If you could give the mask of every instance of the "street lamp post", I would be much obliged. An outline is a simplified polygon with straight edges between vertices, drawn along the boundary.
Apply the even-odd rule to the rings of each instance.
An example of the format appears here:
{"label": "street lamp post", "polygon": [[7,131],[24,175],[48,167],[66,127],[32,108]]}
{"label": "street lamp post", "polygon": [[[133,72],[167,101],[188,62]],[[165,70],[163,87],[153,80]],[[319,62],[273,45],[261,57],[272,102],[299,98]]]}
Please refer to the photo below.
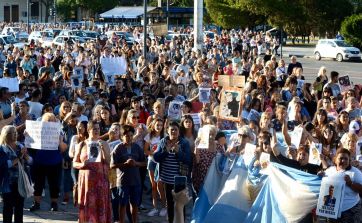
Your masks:
{"label": "street lamp post", "polygon": [[144,39],[143,46],[144,44],[143,49],[143,55],[145,60],[146,60],[147,52],[147,0],[144,0],[144,11],[143,22],[144,20],[143,27],[143,37]]}
{"label": "street lamp post", "polygon": [[27,0],[27,33],[30,34],[30,33],[29,30],[30,32],[29,27],[29,4],[30,4],[29,0]]}

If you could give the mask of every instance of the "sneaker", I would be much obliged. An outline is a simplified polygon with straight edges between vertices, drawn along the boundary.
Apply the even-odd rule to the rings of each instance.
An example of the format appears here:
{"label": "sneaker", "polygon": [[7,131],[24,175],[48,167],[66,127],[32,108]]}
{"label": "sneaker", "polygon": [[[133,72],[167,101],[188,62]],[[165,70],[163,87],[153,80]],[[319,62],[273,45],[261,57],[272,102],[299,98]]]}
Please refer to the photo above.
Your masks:
{"label": "sneaker", "polygon": [[29,209],[31,212],[38,210],[40,210],[40,203],[38,203],[34,201],[32,205]]}
{"label": "sneaker", "polygon": [[159,213],[159,216],[164,217],[167,215],[167,208],[162,208]]}
{"label": "sneaker", "polygon": [[158,211],[159,212],[156,208],[153,208],[149,213],[148,211],[147,216],[152,217],[158,215]]}
{"label": "sneaker", "polygon": [[52,202],[51,204],[51,208],[50,211],[58,211],[58,206],[56,202]]}

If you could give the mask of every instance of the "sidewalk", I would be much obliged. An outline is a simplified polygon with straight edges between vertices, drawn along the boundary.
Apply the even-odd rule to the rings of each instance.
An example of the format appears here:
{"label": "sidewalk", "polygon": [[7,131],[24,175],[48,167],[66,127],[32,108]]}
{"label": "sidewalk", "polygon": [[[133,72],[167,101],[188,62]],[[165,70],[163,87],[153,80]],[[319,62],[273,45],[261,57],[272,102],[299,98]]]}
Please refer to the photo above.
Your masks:
{"label": "sidewalk", "polygon": [[[66,205],[61,205],[60,200],[58,206],[60,211],[54,212],[50,212],[50,201],[49,196],[45,196],[41,204],[41,210],[35,212],[31,212],[27,209],[31,206],[33,200],[32,198],[26,199],[24,206],[24,223],[76,223],[78,218],[78,209],[73,206],[72,201]],[[167,223],[167,217],[161,217],[157,216],[153,217],[148,217],[147,214],[152,208],[151,195],[145,192],[144,191],[143,198],[143,205],[147,210],[139,212],[139,223]],[[191,215],[192,209],[192,200],[187,207],[187,217],[186,222],[190,222]],[[3,216],[2,218],[3,203],[0,198],[0,222],[2,222]]]}

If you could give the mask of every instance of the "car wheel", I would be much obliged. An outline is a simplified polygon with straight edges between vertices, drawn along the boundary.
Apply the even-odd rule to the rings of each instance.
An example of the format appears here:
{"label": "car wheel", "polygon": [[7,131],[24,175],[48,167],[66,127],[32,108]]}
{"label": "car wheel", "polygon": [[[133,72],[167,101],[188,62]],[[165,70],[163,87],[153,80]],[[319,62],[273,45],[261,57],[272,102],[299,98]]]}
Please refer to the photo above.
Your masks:
{"label": "car wheel", "polygon": [[321,61],[321,56],[319,52],[315,52],[315,59],[319,61],[320,59]]}
{"label": "car wheel", "polygon": [[338,62],[342,62],[343,61],[343,57],[342,54],[337,54],[336,59]]}

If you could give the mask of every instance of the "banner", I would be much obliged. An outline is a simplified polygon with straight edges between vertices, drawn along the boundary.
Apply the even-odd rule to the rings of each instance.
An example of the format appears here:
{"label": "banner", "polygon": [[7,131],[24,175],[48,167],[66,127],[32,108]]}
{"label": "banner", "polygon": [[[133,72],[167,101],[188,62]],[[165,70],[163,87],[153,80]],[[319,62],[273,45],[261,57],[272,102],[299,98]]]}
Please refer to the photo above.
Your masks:
{"label": "banner", "polygon": [[127,73],[127,62],[125,58],[123,57],[113,57],[107,58],[101,57],[100,61],[103,73],[107,76],[108,75],[123,75]]}
{"label": "banner", "polygon": [[24,142],[26,147],[29,148],[44,150],[58,150],[59,143],[59,139],[61,127],[60,123],[56,122],[48,122],[36,121],[26,120],[26,130],[25,142]]}
{"label": "banner", "polygon": [[7,87],[9,90],[9,92],[19,92],[19,80],[16,78],[0,78],[0,87]]}

